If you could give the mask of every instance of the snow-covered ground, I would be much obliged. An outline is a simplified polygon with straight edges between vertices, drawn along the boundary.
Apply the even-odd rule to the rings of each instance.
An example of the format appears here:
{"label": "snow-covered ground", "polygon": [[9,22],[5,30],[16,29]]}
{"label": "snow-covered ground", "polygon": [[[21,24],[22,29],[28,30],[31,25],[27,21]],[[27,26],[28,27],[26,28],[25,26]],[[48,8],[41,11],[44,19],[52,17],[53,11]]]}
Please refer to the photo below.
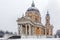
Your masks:
{"label": "snow-covered ground", "polygon": [[25,39],[23,35],[22,38],[16,39],[8,39],[11,35],[6,34],[3,38],[0,38],[0,40],[60,40],[60,38],[46,38],[46,36],[41,37],[29,36],[28,35],[28,39],[25,35]]}
{"label": "snow-covered ground", "polygon": [[1,40],[60,40],[60,38],[28,38],[26,39],[0,39]]}

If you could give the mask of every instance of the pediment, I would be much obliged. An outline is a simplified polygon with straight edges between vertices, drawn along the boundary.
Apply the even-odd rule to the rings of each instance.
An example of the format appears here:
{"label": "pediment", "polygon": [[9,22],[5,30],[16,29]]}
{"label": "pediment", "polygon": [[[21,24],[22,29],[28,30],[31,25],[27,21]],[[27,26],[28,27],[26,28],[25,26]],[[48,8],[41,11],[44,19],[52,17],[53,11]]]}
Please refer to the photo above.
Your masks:
{"label": "pediment", "polygon": [[24,21],[29,21],[29,19],[24,17],[20,17],[22,18],[18,18],[17,22]]}

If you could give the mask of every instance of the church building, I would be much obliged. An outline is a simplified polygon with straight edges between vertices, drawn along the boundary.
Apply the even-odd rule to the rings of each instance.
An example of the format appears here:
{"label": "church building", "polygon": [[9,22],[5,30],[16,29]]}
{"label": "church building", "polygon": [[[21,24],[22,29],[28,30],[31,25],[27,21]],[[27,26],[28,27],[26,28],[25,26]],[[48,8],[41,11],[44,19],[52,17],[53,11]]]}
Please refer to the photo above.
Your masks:
{"label": "church building", "polygon": [[18,35],[23,36],[23,35],[26,36],[45,36],[43,35],[48,36],[52,36],[53,34],[53,25],[51,25],[50,20],[50,15],[48,11],[47,11],[45,19],[46,21],[45,20],[45,25],[42,24],[41,19],[41,15],[39,11],[35,6],[34,2],[32,2],[31,7],[29,7],[25,13],[25,16],[21,16],[23,17],[17,19],[18,29]]}

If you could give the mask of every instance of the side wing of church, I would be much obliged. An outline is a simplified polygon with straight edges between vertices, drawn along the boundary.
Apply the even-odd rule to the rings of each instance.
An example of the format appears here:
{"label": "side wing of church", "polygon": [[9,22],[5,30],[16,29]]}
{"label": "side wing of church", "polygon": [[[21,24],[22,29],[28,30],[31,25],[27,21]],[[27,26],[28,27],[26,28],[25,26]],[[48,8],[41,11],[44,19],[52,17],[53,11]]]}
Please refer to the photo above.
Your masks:
{"label": "side wing of church", "polygon": [[18,34],[22,36],[22,35],[26,36],[30,36],[28,35],[32,36],[36,35],[34,36],[45,36],[43,35],[48,36],[52,36],[53,34],[53,27],[50,23],[50,16],[48,10],[46,15],[45,19],[46,17],[46,21],[45,25],[42,24],[41,19],[41,15],[39,11],[35,6],[34,1],[29,9],[28,7],[28,10],[26,12],[24,17],[23,15],[20,19],[19,17],[17,21],[18,25]]}

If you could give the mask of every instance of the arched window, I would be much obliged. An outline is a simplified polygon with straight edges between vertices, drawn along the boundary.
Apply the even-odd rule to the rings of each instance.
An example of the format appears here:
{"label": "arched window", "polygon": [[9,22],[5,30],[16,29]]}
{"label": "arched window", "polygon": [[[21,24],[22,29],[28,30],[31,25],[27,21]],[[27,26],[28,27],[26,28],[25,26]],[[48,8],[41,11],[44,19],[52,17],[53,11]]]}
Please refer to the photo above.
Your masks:
{"label": "arched window", "polygon": [[36,28],[39,29],[39,27]]}

